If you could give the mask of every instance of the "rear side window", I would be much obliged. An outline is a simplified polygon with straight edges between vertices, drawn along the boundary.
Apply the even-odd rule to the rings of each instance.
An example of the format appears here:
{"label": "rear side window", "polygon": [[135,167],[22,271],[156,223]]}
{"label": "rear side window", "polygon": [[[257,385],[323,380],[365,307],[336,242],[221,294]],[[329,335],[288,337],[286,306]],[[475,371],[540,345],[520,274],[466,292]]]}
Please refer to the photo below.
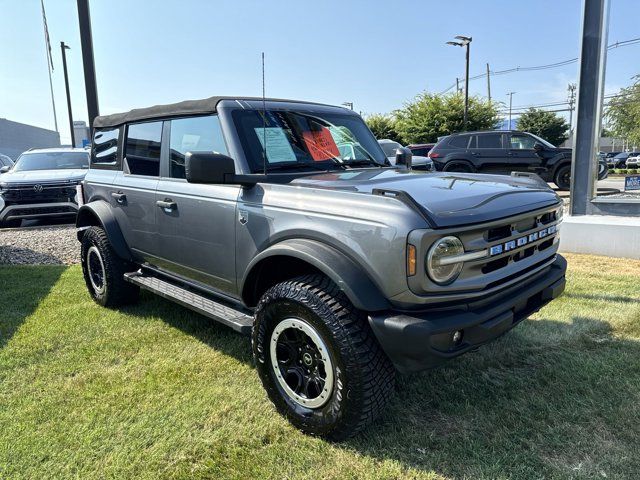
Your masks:
{"label": "rear side window", "polygon": [[187,152],[206,152],[224,154],[228,153],[223,137],[218,117],[214,115],[208,116],[175,119],[171,121],[170,144],[170,171],[169,173],[172,178],[185,178],[185,156]]}
{"label": "rear side window", "polygon": [[477,135],[477,148],[487,148],[498,149],[502,148],[502,134],[486,134],[484,135]]}
{"label": "rear side window", "polygon": [[105,129],[95,130],[93,138],[91,153],[91,167],[103,169],[115,169],[119,168],[118,161],[118,141],[120,128]]}
{"label": "rear side window", "polygon": [[149,123],[130,124],[127,129],[127,135],[125,143],[125,158],[129,169],[129,173],[137,175],[152,176],[159,176],[161,146],[162,128],[163,122],[147,122]]}
{"label": "rear side window", "polygon": [[459,135],[461,136],[456,136],[451,138],[448,144],[452,147],[459,148],[468,148],[469,138],[471,138],[467,135]]}
{"label": "rear side window", "polygon": [[422,148],[417,148],[411,149],[413,154],[417,156],[427,156],[429,152],[432,149],[428,148],[424,148],[420,147]]}

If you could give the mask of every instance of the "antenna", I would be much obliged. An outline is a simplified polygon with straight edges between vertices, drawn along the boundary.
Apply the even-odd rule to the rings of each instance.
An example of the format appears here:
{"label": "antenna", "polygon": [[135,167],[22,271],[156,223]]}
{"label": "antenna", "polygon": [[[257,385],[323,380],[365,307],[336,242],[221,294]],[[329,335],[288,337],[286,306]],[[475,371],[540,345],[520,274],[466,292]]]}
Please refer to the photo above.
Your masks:
{"label": "antenna", "polygon": [[267,173],[267,150],[266,127],[266,111],[265,88],[265,55],[263,51],[261,56],[262,60],[262,88],[263,120],[263,174],[266,175]]}

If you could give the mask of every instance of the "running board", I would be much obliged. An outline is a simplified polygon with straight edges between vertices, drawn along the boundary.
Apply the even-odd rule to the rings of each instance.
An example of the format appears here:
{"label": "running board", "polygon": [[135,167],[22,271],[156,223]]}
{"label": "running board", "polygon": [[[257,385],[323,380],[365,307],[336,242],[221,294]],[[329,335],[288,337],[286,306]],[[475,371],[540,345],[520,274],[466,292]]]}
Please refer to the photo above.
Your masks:
{"label": "running board", "polygon": [[253,317],[250,315],[239,310],[214,301],[207,297],[184,288],[155,276],[147,275],[141,272],[124,273],[124,279],[129,282],[190,309],[219,322],[245,335],[250,335],[253,323]]}

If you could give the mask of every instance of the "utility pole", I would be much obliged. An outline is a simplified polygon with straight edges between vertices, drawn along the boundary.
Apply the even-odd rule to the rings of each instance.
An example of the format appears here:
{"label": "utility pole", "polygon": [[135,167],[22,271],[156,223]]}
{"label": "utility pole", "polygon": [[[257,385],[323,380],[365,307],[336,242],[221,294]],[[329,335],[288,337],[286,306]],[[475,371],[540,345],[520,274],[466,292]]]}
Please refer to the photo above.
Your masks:
{"label": "utility pole", "polygon": [[490,72],[489,63],[486,63],[487,84],[487,91],[488,99],[488,103],[491,104],[491,98],[490,79]]}
{"label": "utility pole", "polygon": [[572,129],[572,124],[573,112],[575,104],[576,92],[576,84],[571,82],[568,86],[568,99],[570,116],[569,121],[570,129],[570,133]]}
{"label": "utility pole", "polygon": [[70,131],[71,140],[71,144],[72,148],[76,146],[75,143],[75,135],[74,131],[72,110],[70,94],[68,74],[66,58],[66,50],[71,48],[62,41],[61,40],[60,44],[62,55],[63,68],[65,84],[68,112]]}
{"label": "utility pole", "polygon": [[456,94],[460,93],[459,80],[458,76],[457,78],[456,76]]}
{"label": "utility pole", "polygon": [[351,109],[352,111],[353,109],[353,102],[343,102],[342,105]]}
{"label": "utility pole", "polygon": [[94,118],[99,115],[98,99],[92,41],[91,24],[89,6],[88,0],[77,0],[78,17],[83,61],[83,66],[86,92],[88,115],[89,119],[90,129],[92,131]]}
{"label": "utility pole", "polygon": [[513,91],[507,94],[509,97],[509,117],[508,130],[511,130],[512,112],[512,96],[517,92],[513,92]]}
{"label": "utility pole", "polygon": [[465,80],[465,96],[464,111],[463,124],[466,131],[467,126],[468,114],[468,104],[469,82],[469,71],[470,49],[470,44],[472,41],[472,37],[462,36],[464,35],[459,35],[455,37],[458,41],[450,41],[445,43],[449,45],[462,47],[466,47],[466,57]]}

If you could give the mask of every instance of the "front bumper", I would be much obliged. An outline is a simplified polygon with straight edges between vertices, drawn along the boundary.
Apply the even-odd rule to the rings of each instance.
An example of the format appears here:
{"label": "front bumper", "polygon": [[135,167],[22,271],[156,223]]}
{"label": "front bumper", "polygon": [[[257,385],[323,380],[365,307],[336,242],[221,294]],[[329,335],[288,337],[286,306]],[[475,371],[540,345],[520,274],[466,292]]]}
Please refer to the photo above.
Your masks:
{"label": "front bumper", "polygon": [[77,215],[78,205],[74,202],[37,203],[31,204],[18,204],[5,206],[4,202],[0,202],[0,222],[9,220],[50,218],[55,217],[72,217]]}
{"label": "front bumper", "polygon": [[[399,371],[408,372],[428,369],[495,339],[509,330],[561,294],[565,287],[566,260],[558,255],[553,264],[527,281],[524,285],[516,285],[487,298],[463,305],[453,310],[432,310],[413,313],[392,311],[372,313],[369,317],[369,322],[377,338],[383,349]],[[453,334],[458,331],[462,332],[461,341],[454,343]]]}

